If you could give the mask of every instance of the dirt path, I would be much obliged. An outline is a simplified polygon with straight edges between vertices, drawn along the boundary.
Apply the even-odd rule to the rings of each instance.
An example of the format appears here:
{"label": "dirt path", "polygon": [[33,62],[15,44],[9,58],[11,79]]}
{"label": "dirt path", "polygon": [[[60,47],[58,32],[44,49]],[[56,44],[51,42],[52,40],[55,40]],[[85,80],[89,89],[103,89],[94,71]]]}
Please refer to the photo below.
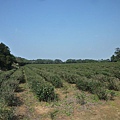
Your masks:
{"label": "dirt path", "polygon": [[79,112],[77,111],[75,112],[75,116],[70,119],[69,117],[68,120],[75,120],[73,119],[78,120],[120,120],[120,100],[118,97],[117,99],[113,101],[109,101],[109,102],[102,105],[97,105],[92,107],[87,110]]}
{"label": "dirt path", "polygon": [[[23,83],[25,84],[20,84],[19,86],[21,90],[21,91],[16,93],[16,95],[19,99],[21,102],[21,104],[19,106],[15,107],[15,110],[16,120],[41,120],[43,116],[50,112],[51,109],[47,108],[49,107],[44,107],[41,102],[39,102],[37,98],[35,96],[31,91],[28,86],[27,83]],[[44,102],[43,104],[45,104]]]}
{"label": "dirt path", "polygon": [[[15,106],[15,115],[17,116],[15,120],[120,120],[120,97],[116,97],[114,101],[103,102],[102,104],[91,105],[87,104],[82,106],[80,104],[76,104],[73,100],[75,99],[72,99],[74,93],[68,92],[70,88],[70,90],[75,92],[76,90],[74,86],[72,86],[67,88],[65,87],[63,91],[61,89],[57,89],[57,93],[60,94],[62,100],[60,100],[57,102],[53,103],[39,102],[38,100],[30,89],[27,83],[23,83],[19,85],[20,89],[20,91],[15,93],[19,99],[20,103],[16,108]],[[69,112],[70,110],[74,110],[69,114]]]}

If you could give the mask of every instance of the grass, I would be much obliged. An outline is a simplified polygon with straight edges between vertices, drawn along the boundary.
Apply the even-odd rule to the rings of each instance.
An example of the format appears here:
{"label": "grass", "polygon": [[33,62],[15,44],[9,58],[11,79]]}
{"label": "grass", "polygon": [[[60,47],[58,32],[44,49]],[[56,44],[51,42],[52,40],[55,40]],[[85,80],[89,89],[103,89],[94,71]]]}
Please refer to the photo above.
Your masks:
{"label": "grass", "polygon": [[[116,97],[112,100],[104,101],[106,100],[99,100],[98,96],[94,94],[92,94],[88,91],[84,91],[84,92],[80,90],[76,87],[76,84],[71,84],[62,79],[63,87],[59,88],[55,88],[55,92],[58,96],[58,101],[47,102],[39,101],[36,96],[31,90],[29,87],[29,85],[26,76],[25,77],[26,82],[24,83],[19,84],[19,89],[16,93],[17,97],[21,100],[22,104],[14,107],[15,112],[14,113],[16,116],[16,120],[119,120],[120,116],[120,93],[119,91],[115,92]],[[53,73],[55,74],[53,68],[47,68],[47,65],[46,68],[49,71],[53,69]],[[70,69],[70,71],[75,71],[71,69]],[[79,71],[82,72],[79,74],[83,74],[83,72]],[[93,69],[95,68],[92,65]],[[61,69],[63,66],[62,64]],[[84,67],[83,67],[84,69],[86,68]]]}
{"label": "grass", "polygon": [[[26,120],[32,120],[36,119],[45,120],[62,120],[60,119],[69,120],[81,120],[92,119],[99,120],[101,117],[101,120],[118,120],[120,111],[120,105],[117,104],[120,102],[119,95],[120,93],[118,92],[117,91],[117,96],[115,100],[113,101],[101,101],[94,95],[87,92],[83,92],[77,89],[75,85],[74,84],[70,84],[66,82],[64,82],[63,88],[56,88],[55,90],[56,92],[59,96],[59,101],[51,102],[39,102],[37,98],[29,88],[28,84],[26,83],[20,84],[20,87],[24,90],[21,92],[17,93],[18,97],[23,101],[23,105],[20,106],[16,108],[16,114],[22,116],[21,119]],[[85,104],[82,104],[78,103],[78,99],[81,100],[81,95],[83,100],[85,100]]]}

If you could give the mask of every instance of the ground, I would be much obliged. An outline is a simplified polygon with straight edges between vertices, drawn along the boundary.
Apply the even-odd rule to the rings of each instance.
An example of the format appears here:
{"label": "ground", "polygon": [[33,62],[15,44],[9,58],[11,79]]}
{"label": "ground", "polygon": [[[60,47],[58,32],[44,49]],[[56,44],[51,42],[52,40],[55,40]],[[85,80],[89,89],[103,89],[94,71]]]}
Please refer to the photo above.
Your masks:
{"label": "ground", "polygon": [[[20,91],[15,93],[21,102],[21,104],[20,104],[14,108],[15,110],[16,120],[120,120],[120,96],[118,91],[117,95],[118,93],[117,97],[114,98],[116,99],[109,101],[100,101],[95,98],[96,97],[88,93],[83,93],[77,89],[75,85],[73,84],[64,83],[64,87],[60,89],[55,89],[59,97],[59,99],[58,101],[50,102],[40,102],[34,94],[29,88],[28,84],[27,83],[23,83],[19,85]],[[85,104],[81,105],[79,102],[79,98],[78,100],[77,97],[80,93],[85,95]],[[90,99],[93,98],[94,98],[94,100]]]}

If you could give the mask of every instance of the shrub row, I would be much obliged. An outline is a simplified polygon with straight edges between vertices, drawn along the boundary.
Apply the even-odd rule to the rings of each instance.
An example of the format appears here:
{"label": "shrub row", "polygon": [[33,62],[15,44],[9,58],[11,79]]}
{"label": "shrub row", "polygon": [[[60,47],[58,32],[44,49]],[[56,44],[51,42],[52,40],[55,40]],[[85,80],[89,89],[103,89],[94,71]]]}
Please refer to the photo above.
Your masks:
{"label": "shrub row", "polygon": [[54,88],[50,83],[45,81],[41,76],[37,74],[33,71],[27,67],[25,67],[25,73],[27,80],[28,83],[30,87],[37,96],[40,101],[52,101],[57,99],[57,95],[55,93]]}
{"label": "shrub row", "polygon": [[52,73],[46,72],[47,71],[43,71],[36,69],[34,69],[36,73],[42,76],[45,80],[49,82],[54,86],[57,88],[59,88],[63,86],[62,80],[59,76]]}
{"label": "shrub row", "polygon": [[22,71],[20,68],[19,70],[17,70],[13,73],[14,72],[10,72],[8,75],[6,71],[6,75],[4,75],[0,88],[0,119],[3,120],[11,120],[13,116],[13,111],[12,106],[16,106],[17,104],[16,100],[16,96],[15,96],[14,92],[18,86],[20,81],[23,77]]}
{"label": "shrub row", "polygon": [[76,84],[76,82],[79,78],[79,75],[75,74],[73,74],[66,72],[57,72],[57,74],[59,74],[61,78],[62,78],[69,83],[74,84]]}
{"label": "shrub row", "polygon": [[88,91],[93,94],[96,94],[99,98],[100,99],[108,100],[109,99],[113,99],[113,98],[115,94],[113,91],[110,91],[106,89],[104,84],[103,84],[99,81],[89,79],[85,78],[82,78],[78,80],[76,84],[77,88],[84,91]]}
{"label": "shrub row", "polygon": [[[66,66],[64,69],[65,64],[64,66],[62,65],[57,65],[59,66],[55,65],[52,65],[48,67],[46,65],[42,65],[38,66],[39,65],[35,66],[37,65],[32,65],[28,67],[31,69],[32,69],[46,79],[46,81],[48,81],[52,83],[53,85],[56,84],[55,81],[56,82],[60,82],[60,83],[56,83],[62,87],[61,85],[64,83],[61,83],[61,80],[60,81],[61,78],[68,82],[68,83],[75,84],[79,76],[79,75],[73,73],[75,72],[71,73],[71,71],[67,70]],[[60,68],[63,68],[63,70],[58,69]]]}
{"label": "shrub row", "polygon": [[19,83],[23,78],[22,70],[20,69],[18,70],[17,70],[10,76],[11,77],[3,81],[0,88],[0,91],[1,95],[0,93],[1,98],[3,98],[5,100],[6,104],[12,106],[14,104],[14,100],[15,96],[14,97],[14,92],[18,87]]}
{"label": "shrub row", "polygon": [[[110,92],[113,90],[118,91],[120,90],[120,72],[119,67],[120,63],[93,63],[95,64],[89,63],[85,63],[87,64],[72,64],[54,65],[32,65],[32,67],[30,66],[31,69],[36,68],[40,70],[40,71],[57,74],[59,77],[63,79],[69,83],[76,84],[76,85],[76,86],[81,86],[77,88],[82,89],[86,91],[89,91],[90,93],[97,94],[100,99],[110,99],[113,95],[114,97],[114,92]],[[79,83],[79,85],[77,85],[77,84]]]}
{"label": "shrub row", "polygon": [[100,74],[93,76],[92,79],[96,80],[102,83],[106,88],[107,89],[111,90],[120,91],[120,80],[118,78],[114,77],[110,77],[103,75]]}
{"label": "shrub row", "polygon": [[9,77],[10,79],[10,77],[15,71],[15,69],[11,70],[5,72],[2,72],[0,75],[0,88],[1,86],[2,82],[8,79]]}

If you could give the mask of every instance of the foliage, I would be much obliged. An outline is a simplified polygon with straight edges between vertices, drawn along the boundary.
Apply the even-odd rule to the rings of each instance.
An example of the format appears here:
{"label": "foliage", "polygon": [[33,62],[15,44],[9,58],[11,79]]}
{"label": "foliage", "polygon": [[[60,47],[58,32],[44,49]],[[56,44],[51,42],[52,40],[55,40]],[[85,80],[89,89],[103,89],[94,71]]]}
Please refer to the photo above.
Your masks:
{"label": "foliage", "polygon": [[[48,64],[39,65],[37,64],[30,64],[22,67],[16,70],[15,69],[7,71],[1,71],[0,74],[0,119],[11,119],[13,115],[13,110],[11,109],[12,107],[17,105],[16,100],[15,91],[17,91],[19,83],[27,82],[30,88],[34,93],[40,101],[51,101],[58,100],[58,97],[56,93],[55,94],[55,89],[61,87],[65,88],[65,86],[64,81],[65,81],[71,84],[75,84],[79,90],[86,91],[92,94],[95,94],[99,99],[108,100],[114,99],[115,95],[115,91],[120,91],[120,70],[119,65],[120,67],[120,62],[113,62],[105,63],[99,62],[101,63],[94,63],[74,64]],[[85,104],[86,102],[86,97],[84,93],[83,91],[83,93],[76,96],[77,100],[80,104]],[[53,119],[54,117],[54,113],[52,115]],[[68,93],[68,88],[67,91]]]}
{"label": "foliage", "polygon": [[109,79],[108,88],[111,90],[120,91],[120,80],[118,78],[112,77],[110,78]]}
{"label": "foliage", "polygon": [[14,92],[18,87],[20,80],[24,78],[23,77],[22,70],[20,69],[16,71],[11,75],[11,76],[5,79],[1,82],[0,93],[0,98],[3,99],[8,106],[12,106],[16,105],[15,101],[15,97]]}
{"label": "foliage", "polygon": [[120,48],[116,48],[115,53],[114,51],[114,55],[111,56],[111,61],[114,62],[120,61]]}
{"label": "foliage", "polygon": [[94,93],[95,95],[96,91],[100,88],[98,87],[103,87],[103,85],[98,81],[93,80],[85,78],[81,78],[83,79],[79,79],[76,84],[77,87],[81,90],[85,91],[89,91],[90,93]]}
{"label": "foliage", "polygon": [[18,57],[16,57],[16,61],[20,66],[24,66],[24,65],[32,63],[31,62],[31,61],[24,58]]}
{"label": "foliage", "polygon": [[37,71],[35,72],[42,76],[45,80],[51,83],[53,83],[51,84],[57,88],[59,88],[63,86],[63,84],[61,78],[57,75],[44,71],[38,70],[39,69],[34,69],[34,71]]}
{"label": "foliage", "polygon": [[[50,80],[50,76],[55,74],[55,75],[59,76],[62,80],[63,82],[64,80],[71,84],[76,84],[77,88],[81,90],[91,92],[89,93],[95,94],[97,95],[99,99],[103,99],[107,100],[115,96],[109,92],[107,91],[115,90],[112,92],[117,91],[119,91],[120,84],[119,83],[119,62],[117,63],[108,62],[110,63],[100,62],[98,62],[100,63],[93,63],[75,64],[71,64],[47,65],[29,65],[27,66],[39,75],[41,75],[47,81],[51,83],[52,83]],[[46,79],[45,77],[46,75]]]}
{"label": "foliage", "polygon": [[76,74],[71,74],[67,72],[60,72],[59,74],[63,79],[69,83],[73,84],[77,83],[76,82],[79,78],[80,77]]}
{"label": "foliage", "polygon": [[77,101],[78,103],[82,105],[86,104],[86,96],[84,92],[80,93],[82,94],[78,94],[76,95]]}
{"label": "foliage", "polygon": [[65,61],[67,62],[65,63],[90,63],[99,62],[97,60],[87,59],[82,59],[84,60],[80,59],[75,60],[77,59],[69,59]]}
{"label": "foliage", "polygon": [[44,83],[38,80],[34,80],[36,81],[32,82],[32,87],[31,87],[36,94],[39,100],[42,101],[51,101],[55,99],[56,97],[55,93],[54,92],[54,87],[48,83]]}
{"label": "foliage", "polygon": [[10,53],[9,47],[2,43],[0,43],[0,69],[4,70],[8,69],[6,70],[11,69],[11,67],[13,63],[14,61],[15,63],[15,57],[11,54]]}
{"label": "foliage", "polygon": [[12,120],[13,116],[13,111],[12,106],[17,106],[18,104],[17,97],[15,95],[15,93],[14,93],[18,86],[22,78],[23,78],[22,69],[20,69],[16,71],[15,70],[11,70],[6,72],[4,72],[1,74],[0,75],[0,119],[3,120]]}
{"label": "foliage", "polygon": [[54,87],[49,83],[47,82],[40,76],[33,71],[27,67],[25,67],[25,73],[28,83],[30,87],[37,96],[40,101],[52,101],[57,99],[57,96],[54,91]]}
{"label": "foliage", "polygon": [[7,106],[0,102],[0,120],[13,120],[13,115],[14,117],[13,110],[12,108],[8,108]]}

